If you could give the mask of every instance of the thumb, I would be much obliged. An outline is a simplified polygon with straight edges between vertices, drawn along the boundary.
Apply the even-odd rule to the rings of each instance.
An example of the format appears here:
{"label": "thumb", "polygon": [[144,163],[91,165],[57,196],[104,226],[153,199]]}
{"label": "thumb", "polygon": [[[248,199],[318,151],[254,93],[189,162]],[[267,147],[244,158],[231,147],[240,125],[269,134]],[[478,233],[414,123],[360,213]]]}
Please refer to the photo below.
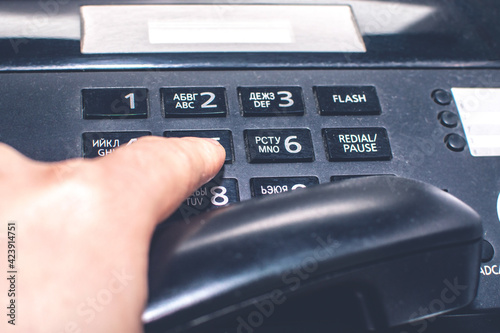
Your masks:
{"label": "thumb", "polygon": [[185,198],[192,194],[196,189],[214,177],[223,165],[225,157],[225,149],[216,141],[211,139],[193,138],[177,138],[143,137],[132,145],[118,149],[113,153],[101,159],[92,160],[108,189],[112,191],[114,200],[127,207],[131,205],[136,206],[142,217],[148,218],[155,223],[152,227],[173,213]]}

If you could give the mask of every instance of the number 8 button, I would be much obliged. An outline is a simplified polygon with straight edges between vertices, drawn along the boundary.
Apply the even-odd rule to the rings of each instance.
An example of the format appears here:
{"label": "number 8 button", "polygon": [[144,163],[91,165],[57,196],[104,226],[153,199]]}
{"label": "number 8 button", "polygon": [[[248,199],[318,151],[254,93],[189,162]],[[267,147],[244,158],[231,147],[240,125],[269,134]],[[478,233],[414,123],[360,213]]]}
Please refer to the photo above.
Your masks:
{"label": "number 8 button", "polygon": [[245,130],[244,134],[247,152],[247,158],[250,163],[265,163],[288,162],[312,162],[314,158],[313,146],[311,136],[309,129],[265,129],[263,130]]}

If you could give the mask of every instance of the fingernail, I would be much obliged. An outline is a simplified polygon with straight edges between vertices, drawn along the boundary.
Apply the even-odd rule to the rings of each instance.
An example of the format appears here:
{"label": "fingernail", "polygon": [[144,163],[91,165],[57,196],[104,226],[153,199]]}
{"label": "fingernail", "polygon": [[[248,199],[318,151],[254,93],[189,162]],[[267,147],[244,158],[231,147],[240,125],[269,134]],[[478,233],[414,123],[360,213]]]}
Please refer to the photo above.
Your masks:
{"label": "fingernail", "polygon": [[211,138],[202,138],[205,140],[217,146],[221,146],[221,145],[219,141]]}

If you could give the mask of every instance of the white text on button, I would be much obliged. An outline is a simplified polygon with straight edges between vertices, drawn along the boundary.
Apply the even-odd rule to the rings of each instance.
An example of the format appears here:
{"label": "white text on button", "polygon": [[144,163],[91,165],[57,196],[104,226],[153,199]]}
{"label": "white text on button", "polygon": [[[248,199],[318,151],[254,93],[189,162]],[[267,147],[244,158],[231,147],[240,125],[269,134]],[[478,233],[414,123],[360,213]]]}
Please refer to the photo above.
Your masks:
{"label": "white text on button", "polygon": [[342,97],[342,95],[333,95],[332,97],[334,102],[337,103],[365,103],[367,102],[366,95],[355,94],[353,95],[345,95],[345,97]]}

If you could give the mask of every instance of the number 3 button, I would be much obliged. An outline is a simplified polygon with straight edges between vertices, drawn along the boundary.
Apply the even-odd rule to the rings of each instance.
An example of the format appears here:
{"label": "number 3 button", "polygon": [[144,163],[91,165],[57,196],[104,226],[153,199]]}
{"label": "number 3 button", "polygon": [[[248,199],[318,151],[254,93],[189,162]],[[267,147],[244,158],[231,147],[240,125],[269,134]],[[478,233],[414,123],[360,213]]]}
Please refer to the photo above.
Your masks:
{"label": "number 3 button", "polygon": [[266,129],[264,130],[246,130],[244,132],[247,151],[247,158],[250,163],[265,163],[288,162],[310,162],[314,160],[313,146],[311,136],[309,129]]}
{"label": "number 3 button", "polygon": [[224,117],[227,113],[226,93],[225,88],[217,87],[213,87],[209,88],[205,87],[187,87],[185,88],[161,88],[161,93],[162,103],[165,117]]}
{"label": "number 3 button", "polygon": [[272,116],[291,115],[300,116],[304,114],[304,106],[302,98],[302,89],[299,87],[239,87],[238,92],[240,102],[244,116]]}

